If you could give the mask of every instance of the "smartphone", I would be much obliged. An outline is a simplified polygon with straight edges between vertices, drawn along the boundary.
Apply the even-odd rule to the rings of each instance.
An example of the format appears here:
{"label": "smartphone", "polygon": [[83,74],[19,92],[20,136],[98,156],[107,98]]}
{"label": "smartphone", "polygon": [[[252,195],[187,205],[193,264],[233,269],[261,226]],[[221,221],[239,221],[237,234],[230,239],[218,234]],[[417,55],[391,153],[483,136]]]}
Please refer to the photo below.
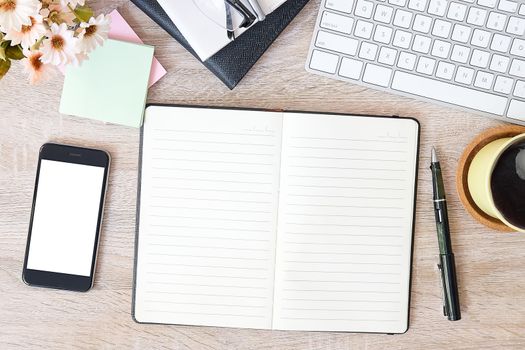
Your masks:
{"label": "smartphone", "polygon": [[48,143],[42,146],[40,150],[33,199],[23,271],[23,280],[28,285],[76,291],[88,291],[93,285],[97,253],[110,165],[110,156],[106,151]]}

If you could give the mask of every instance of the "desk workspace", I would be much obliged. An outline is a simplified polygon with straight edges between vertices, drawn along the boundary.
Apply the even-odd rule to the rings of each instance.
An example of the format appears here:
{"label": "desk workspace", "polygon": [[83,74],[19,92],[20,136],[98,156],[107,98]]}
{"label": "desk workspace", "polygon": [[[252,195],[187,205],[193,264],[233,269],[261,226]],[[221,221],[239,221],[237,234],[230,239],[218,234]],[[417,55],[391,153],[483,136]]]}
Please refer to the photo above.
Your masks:
{"label": "desk workspace", "polygon": [[[220,27],[220,39],[209,44],[177,16],[169,1],[86,1],[96,14],[112,15],[109,38],[78,67],[70,66],[31,86],[23,64],[9,48],[10,69],[0,82],[0,219],[0,345],[4,348],[331,349],[490,348],[520,349],[525,347],[524,246],[520,200],[521,193],[523,117],[521,27],[525,9],[518,1],[448,1],[443,9],[433,1],[259,1],[259,12],[249,5],[224,7],[220,25],[205,2],[191,0],[193,8]],[[36,251],[42,196],[55,178],[55,194],[64,199],[79,188],[63,191],[75,176],[48,170],[55,163],[100,167],[92,192],[91,202],[105,205],[91,240],[86,271],[73,263],[60,265],[60,243]],[[84,276],[92,287],[86,294],[25,285],[22,276],[32,284],[50,286],[57,275]],[[90,163],[61,159],[57,144],[83,147],[69,153],[83,155],[95,148],[110,153],[112,166],[101,153],[89,153]],[[257,38],[266,44],[252,46],[247,61],[232,53]],[[425,27],[439,21],[451,23],[448,35]],[[473,42],[476,29],[489,36],[490,44]],[[504,72],[498,69],[499,56],[508,59]],[[281,24],[273,35],[267,29],[274,20]],[[37,260],[52,249],[57,259]],[[495,45],[495,36],[509,43],[505,49]],[[444,49],[450,45],[445,59],[438,46]],[[486,65],[472,60],[484,56]]]}

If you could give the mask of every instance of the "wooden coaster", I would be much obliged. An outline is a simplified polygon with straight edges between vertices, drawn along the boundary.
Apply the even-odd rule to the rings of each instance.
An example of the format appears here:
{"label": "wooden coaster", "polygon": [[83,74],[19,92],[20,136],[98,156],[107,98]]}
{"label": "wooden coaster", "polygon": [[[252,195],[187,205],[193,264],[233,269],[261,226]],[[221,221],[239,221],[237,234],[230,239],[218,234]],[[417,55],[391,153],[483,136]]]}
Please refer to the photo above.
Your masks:
{"label": "wooden coaster", "polygon": [[513,137],[520,134],[525,133],[525,127],[514,125],[507,125],[487,130],[478,136],[468,145],[459,161],[456,176],[457,189],[462,203],[468,212],[479,222],[492,229],[503,232],[513,232],[515,231],[499,220],[483,212],[475,203],[468,189],[468,171],[472,161],[476,154],[485,146],[491,142],[500,138]]}

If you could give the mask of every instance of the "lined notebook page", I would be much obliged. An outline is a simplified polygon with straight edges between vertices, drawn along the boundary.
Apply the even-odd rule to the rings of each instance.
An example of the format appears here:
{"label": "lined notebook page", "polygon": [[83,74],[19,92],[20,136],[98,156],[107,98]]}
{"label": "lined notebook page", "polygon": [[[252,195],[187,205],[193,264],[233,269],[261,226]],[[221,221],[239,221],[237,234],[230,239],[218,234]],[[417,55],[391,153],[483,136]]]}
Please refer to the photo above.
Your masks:
{"label": "lined notebook page", "polygon": [[407,119],[286,114],[284,118],[281,180],[273,328],[285,330],[343,331],[401,333],[407,328],[415,178],[416,170],[418,127],[415,121]]}
{"label": "lined notebook page", "polygon": [[274,278],[275,244],[282,123],[281,113],[164,107],[148,107],[145,116],[140,214],[136,282],[135,316],[138,321],[145,322],[256,328],[271,328]]}

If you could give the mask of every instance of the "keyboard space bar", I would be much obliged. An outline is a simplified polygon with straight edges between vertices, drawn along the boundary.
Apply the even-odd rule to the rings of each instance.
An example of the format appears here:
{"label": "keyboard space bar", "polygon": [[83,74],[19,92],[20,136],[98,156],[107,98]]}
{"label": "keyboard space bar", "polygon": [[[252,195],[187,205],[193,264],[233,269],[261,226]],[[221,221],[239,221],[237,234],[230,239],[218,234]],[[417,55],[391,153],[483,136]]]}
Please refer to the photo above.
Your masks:
{"label": "keyboard space bar", "polygon": [[403,72],[397,71],[394,76],[391,87],[396,90],[449,103],[460,106],[469,108],[502,116],[504,115],[507,104],[507,98],[451,84],[407,73]]}

